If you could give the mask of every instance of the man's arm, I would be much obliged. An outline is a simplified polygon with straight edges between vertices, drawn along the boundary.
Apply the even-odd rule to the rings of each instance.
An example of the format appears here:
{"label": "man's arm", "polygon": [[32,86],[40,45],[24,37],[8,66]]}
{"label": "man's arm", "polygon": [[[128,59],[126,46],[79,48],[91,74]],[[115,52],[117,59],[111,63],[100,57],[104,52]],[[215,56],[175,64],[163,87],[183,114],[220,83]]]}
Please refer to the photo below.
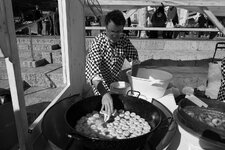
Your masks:
{"label": "man's arm", "polygon": [[136,62],[139,62],[138,51],[137,50],[128,38],[126,40],[126,59],[130,62],[132,62],[136,64]]}
{"label": "man's arm", "polygon": [[99,80],[92,80],[92,83],[101,95],[104,96],[106,93],[110,93],[109,92],[105,87],[103,84],[103,81]]}

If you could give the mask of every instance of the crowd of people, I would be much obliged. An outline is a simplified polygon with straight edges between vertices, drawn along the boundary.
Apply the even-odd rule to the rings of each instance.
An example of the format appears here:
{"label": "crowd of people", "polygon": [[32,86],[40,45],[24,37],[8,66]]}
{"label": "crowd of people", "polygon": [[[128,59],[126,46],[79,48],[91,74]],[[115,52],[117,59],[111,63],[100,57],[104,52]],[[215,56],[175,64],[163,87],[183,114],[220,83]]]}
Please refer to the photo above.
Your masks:
{"label": "crowd of people", "polygon": [[[46,18],[42,20],[37,22],[37,31],[38,35],[60,35],[59,24],[59,19],[58,8],[56,7],[54,12],[50,12]],[[35,5],[36,9],[34,11],[34,20],[32,21],[36,21],[40,19],[44,16],[41,10],[40,10],[38,5]]]}
{"label": "crowd of people", "polygon": [[[146,16],[146,27],[162,27],[169,28],[180,27],[179,22],[179,18],[177,8],[174,6],[169,6],[165,7],[162,3],[162,5],[149,11],[147,11]],[[32,11],[30,16],[27,16],[21,13],[21,17],[23,21],[28,20],[36,21],[44,17],[46,18],[37,22],[37,35],[60,35],[59,24],[59,20],[58,7],[53,11],[49,11],[48,17],[45,17],[46,14],[44,14],[37,4]],[[177,31],[166,31],[146,30],[146,38],[154,38],[173,39],[181,37],[180,34],[183,37],[189,36],[189,35],[194,33],[196,37],[200,38],[205,37],[212,39],[216,37],[220,33],[216,32],[207,32],[199,31],[201,32]],[[215,28],[214,24],[208,19],[206,15],[201,14],[196,18],[189,18],[186,22],[184,27],[191,28]],[[85,26],[104,26],[104,17],[100,16],[96,17],[97,16],[86,16],[85,21]],[[133,22],[129,16],[126,20],[125,27],[131,27]],[[124,30],[124,32],[127,36],[135,34],[138,36],[139,35],[137,32],[133,32],[128,30]],[[86,36],[91,36],[95,35],[93,30],[86,30]],[[225,17],[219,17],[219,19],[225,27]],[[123,14],[127,13],[123,10]],[[103,30],[99,31],[102,32]]]}
{"label": "crowd of people", "polygon": [[[173,6],[170,6],[166,12],[165,9],[164,4],[156,9],[151,17],[150,21],[149,26],[154,27],[166,27],[170,28],[175,26],[179,24],[178,14],[177,12],[177,8]],[[158,38],[160,35],[161,34],[163,38],[169,38],[167,39],[176,38],[177,35],[176,32],[170,31],[162,31],[164,32],[158,31],[147,31],[147,33],[146,33],[149,38]]]}
{"label": "crowd of people", "polygon": [[[207,16],[203,14],[199,14],[199,16],[197,22],[197,27],[202,28],[214,28],[215,26],[208,18]],[[209,36],[209,39],[212,39],[217,36],[218,33],[216,32],[199,32],[198,37],[207,36]],[[217,17],[219,21],[220,21],[223,26],[225,26],[225,18],[223,17]]]}
{"label": "crowd of people", "polygon": [[[37,22],[35,31],[30,31],[33,33],[31,34],[44,35],[60,35],[59,23],[59,19],[58,8],[56,7],[54,11],[46,11],[44,14],[43,12],[38,5],[35,5],[33,9],[29,11],[20,12],[20,21],[18,22],[20,25],[25,25],[29,23]],[[29,34],[29,30],[26,28],[18,32],[19,35],[21,31],[21,35],[22,34]]]}
{"label": "crowd of people", "polygon": [[[146,18],[146,27],[154,27],[175,28],[205,28],[215,28],[215,25],[210,21],[206,15],[197,13],[197,17],[193,18],[189,16],[187,20],[185,22],[187,23],[178,23],[181,21],[178,19],[182,17],[180,16],[179,16],[177,8],[174,6],[166,6],[166,7],[162,4],[161,6],[154,8],[149,11],[147,9]],[[157,38],[170,39],[183,38],[190,37],[201,38],[205,38],[212,39],[218,36],[219,32],[211,32],[201,31],[197,32],[187,31],[168,31],[146,30],[146,37],[149,38]],[[135,35],[140,38],[140,34],[138,34],[138,31],[132,32],[134,31],[124,30],[124,31],[128,36],[131,35],[131,36]],[[129,27],[133,25],[133,23],[129,17],[126,21],[127,21],[127,26]],[[218,17],[218,18],[224,26],[225,24],[225,18],[223,17]],[[86,26],[91,26],[90,22],[94,19],[86,19]],[[86,35],[89,36],[93,36],[92,33],[93,30],[88,30]],[[100,23],[99,26],[103,26]]]}
{"label": "crowd of people", "polygon": [[[154,13],[152,14],[147,14],[147,17],[150,17],[150,26],[149,24],[146,26],[157,27],[167,27],[171,22],[172,26],[175,26],[180,23],[179,22],[177,11],[176,7],[172,6],[166,11],[163,5],[159,7],[158,7]],[[173,38],[177,36],[178,35],[176,32],[170,31],[166,32],[154,31],[147,31],[147,33],[146,33],[149,38],[158,38],[162,33],[163,38]],[[89,16],[87,17],[86,18],[86,26],[91,26],[91,22],[93,22],[93,19]],[[132,22],[130,17],[126,19],[126,22],[125,27],[131,27]],[[91,36],[91,30],[87,30],[86,33],[87,36]],[[124,30],[124,33],[129,36],[130,32],[129,30]],[[123,11],[123,14],[127,13],[125,12],[127,11]],[[98,25],[101,26],[101,24]]]}

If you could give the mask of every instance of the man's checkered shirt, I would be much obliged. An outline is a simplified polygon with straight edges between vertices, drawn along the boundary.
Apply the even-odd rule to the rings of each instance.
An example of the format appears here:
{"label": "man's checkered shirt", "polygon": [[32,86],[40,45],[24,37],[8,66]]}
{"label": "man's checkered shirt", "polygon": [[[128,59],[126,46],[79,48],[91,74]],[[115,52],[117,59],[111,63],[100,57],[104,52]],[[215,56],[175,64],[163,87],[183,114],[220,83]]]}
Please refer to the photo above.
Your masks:
{"label": "man's checkered shirt", "polygon": [[91,80],[98,74],[103,81],[104,88],[105,87],[109,92],[110,88],[110,84],[113,82],[118,81],[120,80],[119,75],[119,74],[121,70],[125,59],[126,59],[130,62],[133,60],[138,60],[138,53],[136,49],[130,41],[126,36],[127,35],[123,34],[118,42],[114,43],[111,42],[107,37],[105,32],[103,32],[98,35],[93,41],[86,57],[85,75],[86,75],[87,82],[91,84],[93,89],[95,95],[100,95],[100,94],[97,90],[91,83]]}

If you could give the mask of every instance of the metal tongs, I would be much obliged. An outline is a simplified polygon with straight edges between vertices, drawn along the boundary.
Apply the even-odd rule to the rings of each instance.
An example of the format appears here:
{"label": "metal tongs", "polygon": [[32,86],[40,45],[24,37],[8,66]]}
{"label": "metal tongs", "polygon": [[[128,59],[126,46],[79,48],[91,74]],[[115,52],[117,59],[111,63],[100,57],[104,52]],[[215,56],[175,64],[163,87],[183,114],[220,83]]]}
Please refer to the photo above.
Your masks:
{"label": "metal tongs", "polygon": [[108,115],[105,111],[101,110],[100,113],[101,114],[102,114],[104,118],[104,122],[109,122],[114,119],[112,118],[116,115],[117,111],[116,108],[113,113],[111,114],[113,115]]}
{"label": "metal tongs", "polygon": [[184,87],[182,91],[182,94],[183,92],[186,96],[184,97],[191,101],[195,104],[200,107],[204,107],[207,108],[208,106],[208,104],[207,104],[200,99],[194,95],[194,89],[191,87]]}

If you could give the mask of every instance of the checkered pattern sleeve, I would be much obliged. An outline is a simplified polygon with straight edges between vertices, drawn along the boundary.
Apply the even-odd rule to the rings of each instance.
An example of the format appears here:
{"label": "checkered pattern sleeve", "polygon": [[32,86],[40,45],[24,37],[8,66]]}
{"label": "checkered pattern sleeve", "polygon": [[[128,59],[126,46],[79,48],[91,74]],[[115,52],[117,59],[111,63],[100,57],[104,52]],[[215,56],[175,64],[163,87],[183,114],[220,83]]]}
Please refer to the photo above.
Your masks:
{"label": "checkered pattern sleeve", "polygon": [[221,72],[222,76],[220,89],[218,95],[218,100],[221,101],[225,102],[225,59],[224,57],[221,63]]}
{"label": "checkered pattern sleeve", "polygon": [[126,59],[130,62],[133,60],[139,60],[138,55],[138,54],[137,50],[131,42],[126,36],[125,39],[126,40],[124,40],[126,44],[124,45],[126,45],[125,49],[126,53]]}
{"label": "checkered pattern sleeve", "polygon": [[85,71],[87,82],[91,83],[91,81],[96,75],[100,74],[100,67],[99,69],[100,65],[101,59],[100,49],[97,41],[95,39],[92,44],[86,57],[86,62]]}

